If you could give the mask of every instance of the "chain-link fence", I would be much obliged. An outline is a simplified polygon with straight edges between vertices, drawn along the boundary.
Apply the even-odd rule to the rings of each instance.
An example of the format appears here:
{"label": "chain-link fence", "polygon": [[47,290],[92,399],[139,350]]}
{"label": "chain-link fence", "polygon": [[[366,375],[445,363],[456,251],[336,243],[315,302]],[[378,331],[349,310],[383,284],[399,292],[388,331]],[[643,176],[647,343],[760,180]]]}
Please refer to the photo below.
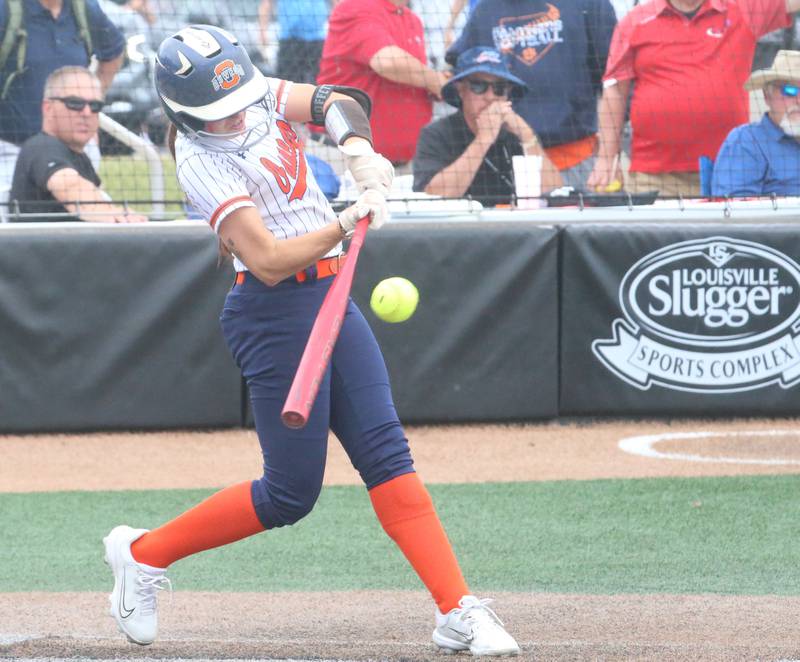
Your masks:
{"label": "chain-link fence", "polygon": [[[371,94],[374,147],[396,165],[393,198],[426,202],[443,198],[470,199],[470,209],[491,206],[592,206],[652,204],[656,200],[719,197],[800,197],[800,58],[793,0],[647,0],[554,0],[427,0],[93,0],[2,0],[0,7],[0,213],[3,221],[97,220],[120,221],[198,217],[180,190],[166,140],[169,125],[155,92],[153,69],[160,42],[192,23],[220,26],[239,38],[254,66],[269,78],[359,87]],[[341,208],[356,194],[341,153],[323,128],[293,121],[320,189]],[[90,66],[98,79],[83,80],[76,72],[45,88],[49,74],[64,66]]]}

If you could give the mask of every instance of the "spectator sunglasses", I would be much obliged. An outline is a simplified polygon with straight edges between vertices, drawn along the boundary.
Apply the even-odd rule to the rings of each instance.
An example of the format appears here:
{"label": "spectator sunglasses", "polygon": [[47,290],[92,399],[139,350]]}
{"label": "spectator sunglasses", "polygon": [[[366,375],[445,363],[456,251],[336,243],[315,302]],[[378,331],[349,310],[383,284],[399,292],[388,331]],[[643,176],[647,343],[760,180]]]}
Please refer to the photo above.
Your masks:
{"label": "spectator sunglasses", "polygon": [[104,101],[98,100],[90,100],[75,96],[68,96],[66,97],[51,97],[48,99],[61,101],[69,110],[80,112],[88,105],[91,112],[95,114],[99,113],[105,104]]}
{"label": "spectator sunglasses", "polygon": [[485,94],[490,87],[491,87],[495,96],[507,96],[512,87],[511,83],[504,81],[496,81],[492,82],[484,80],[467,78],[466,82],[470,89],[474,94],[481,95]]}

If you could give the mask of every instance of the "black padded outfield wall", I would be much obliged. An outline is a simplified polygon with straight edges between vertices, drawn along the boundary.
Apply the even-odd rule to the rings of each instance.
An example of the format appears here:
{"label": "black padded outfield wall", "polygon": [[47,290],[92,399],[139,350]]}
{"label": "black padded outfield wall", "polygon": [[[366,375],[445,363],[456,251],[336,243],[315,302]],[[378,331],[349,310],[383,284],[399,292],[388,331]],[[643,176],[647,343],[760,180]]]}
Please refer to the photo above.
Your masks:
{"label": "black padded outfield wall", "polygon": [[561,335],[561,413],[565,415],[725,415],[796,414],[800,411],[800,239],[796,225],[643,225],[575,225],[562,229]]}
{"label": "black padded outfield wall", "polygon": [[239,374],[226,349],[217,320],[225,293],[232,280],[230,266],[217,267],[217,240],[207,227],[190,225],[171,228],[90,227],[79,224],[55,224],[49,228],[34,224],[2,227],[0,247],[0,432],[189,427],[237,425],[241,422],[241,384]]}
{"label": "black padded outfield wall", "polygon": [[[575,224],[558,229],[529,223],[441,223],[396,223],[367,236],[352,292],[383,347],[400,416],[409,423],[535,420],[564,415],[655,416],[796,415],[800,410],[800,239],[795,224]],[[176,222],[134,227],[102,227],[74,224],[0,226],[0,432],[20,432],[237,426],[248,419],[240,376],[222,338],[217,317],[232,279],[231,266],[218,264],[216,236],[204,224]],[[368,308],[369,295],[378,280],[403,275],[419,287],[421,304],[409,322],[393,325],[378,320]]]}
{"label": "black padded outfield wall", "polygon": [[[557,230],[523,224],[437,224],[391,225],[368,236],[361,254],[352,295],[369,322],[383,350],[391,378],[396,405],[402,420],[416,422],[524,420],[557,416],[558,378]],[[400,275],[414,282],[420,291],[420,303],[414,316],[403,324],[389,324],[378,319],[369,308],[369,294],[381,279]]]}

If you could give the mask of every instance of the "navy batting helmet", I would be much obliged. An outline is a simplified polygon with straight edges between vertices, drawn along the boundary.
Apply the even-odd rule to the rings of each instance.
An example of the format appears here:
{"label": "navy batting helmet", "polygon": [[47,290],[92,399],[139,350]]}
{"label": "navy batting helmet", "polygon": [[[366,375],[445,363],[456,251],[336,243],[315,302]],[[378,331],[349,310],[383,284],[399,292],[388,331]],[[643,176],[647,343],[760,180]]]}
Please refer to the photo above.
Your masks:
{"label": "navy batting helmet", "polygon": [[252,63],[245,49],[233,35],[223,29],[207,25],[191,25],[163,40],[158,50],[155,66],[155,83],[160,100],[169,119],[184,133],[195,134],[203,130],[205,123],[229,117],[264,99],[268,91],[266,79]]}

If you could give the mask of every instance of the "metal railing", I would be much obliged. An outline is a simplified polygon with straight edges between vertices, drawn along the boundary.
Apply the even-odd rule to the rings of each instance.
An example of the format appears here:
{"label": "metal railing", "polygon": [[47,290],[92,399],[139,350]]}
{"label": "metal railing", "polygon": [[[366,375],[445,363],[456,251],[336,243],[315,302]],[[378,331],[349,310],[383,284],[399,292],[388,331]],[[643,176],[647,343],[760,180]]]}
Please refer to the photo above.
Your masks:
{"label": "metal railing", "polygon": [[148,165],[149,178],[152,204],[152,210],[148,216],[156,220],[164,217],[165,206],[163,201],[165,197],[165,190],[163,164],[160,156],[156,148],[151,141],[136,134],[103,113],[100,113],[99,118],[100,129],[104,131],[120,142],[133,150],[134,154],[143,158]]}

